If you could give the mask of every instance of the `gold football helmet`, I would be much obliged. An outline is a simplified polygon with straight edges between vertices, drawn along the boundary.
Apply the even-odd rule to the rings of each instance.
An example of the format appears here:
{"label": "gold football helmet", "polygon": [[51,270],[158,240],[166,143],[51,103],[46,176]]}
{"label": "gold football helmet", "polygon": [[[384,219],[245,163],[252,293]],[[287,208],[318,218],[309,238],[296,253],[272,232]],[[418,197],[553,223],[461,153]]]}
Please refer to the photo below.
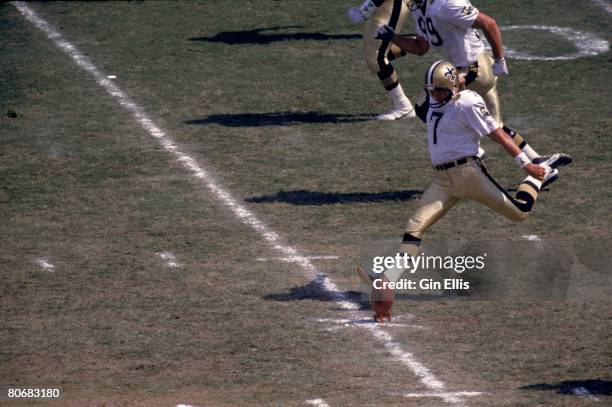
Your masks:
{"label": "gold football helmet", "polygon": [[440,60],[433,63],[428,69],[425,74],[425,89],[431,96],[430,92],[436,89],[443,89],[447,90],[447,95],[443,100],[437,99],[437,102],[433,101],[430,102],[430,107],[438,107],[445,104],[461,90],[462,82],[456,69],[450,62],[444,60]]}
{"label": "gold football helmet", "polygon": [[443,60],[438,60],[431,65],[426,72],[425,79],[425,88],[429,91],[438,88],[444,88],[448,90],[454,95],[459,89],[461,85],[459,75],[455,67],[450,62]]}

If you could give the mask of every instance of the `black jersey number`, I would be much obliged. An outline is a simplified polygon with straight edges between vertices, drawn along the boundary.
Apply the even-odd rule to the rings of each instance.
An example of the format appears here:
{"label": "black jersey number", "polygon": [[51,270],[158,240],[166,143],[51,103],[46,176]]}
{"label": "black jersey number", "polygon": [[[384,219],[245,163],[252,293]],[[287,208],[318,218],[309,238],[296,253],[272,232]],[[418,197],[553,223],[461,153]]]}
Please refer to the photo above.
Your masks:
{"label": "black jersey number", "polygon": [[437,144],[437,128],[440,121],[443,116],[443,112],[432,112],[430,119],[430,121],[434,119],[435,116],[435,120],[433,132],[433,144]]}
{"label": "black jersey number", "polygon": [[442,46],[443,41],[433,24],[432,20],[428,17],[424,19],[421,17],[419,17],[418,22],[419,28],[424,32],[428,34],[428,38],[430,36],[432,37],[431,44],[435,46]]}

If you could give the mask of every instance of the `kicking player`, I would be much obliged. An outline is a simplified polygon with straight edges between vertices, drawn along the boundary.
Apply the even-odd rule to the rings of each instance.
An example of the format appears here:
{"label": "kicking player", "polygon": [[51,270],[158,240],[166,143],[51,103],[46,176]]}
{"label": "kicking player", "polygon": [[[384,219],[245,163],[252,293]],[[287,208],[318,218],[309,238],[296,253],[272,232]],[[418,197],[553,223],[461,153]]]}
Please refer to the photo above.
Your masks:
{"label": "kicking player", "polygon": [[410,0],[366,0],[360,7],[351,7],[348,11],[348,16],[351,22],[360,23],[365,21],[363,39],[366,64],[369,70],[378,76],[392,102],[392,109],[375,117],[379,120],[394,120],[415,117],[415,111],[410,101],[406,96],[399,82],[398,76],[394,68],[389,61],[404,56],[406,52],[401,51],[398,46],[392,44],[390,39],[375,39],[377,29],[386,25],[399,33],[409,12]]}
{"label": "kicking player", "polygon": [[[428,110],[426,117],[429,155],[434,171],[433,180],[421,197],[417,211],[408,220],[400,251],[416,257],[423,234],[463,199],[469,199],[484,205],[513,221],[524,221],[529,216],[543,184],[549,184],[558,178],[559,154],[555,154],[543,162],[536,164],[515,144],[489,111],[482,97],[471,90],[462,90],[464,79],[450,62],[441,60],[431,65],[425,76],[425,88],[428,94]],[[477,155],[481,139],[486,136],[499,143],[527,174],[518,187],[516,195],[512,196],[491,176]],[[385,278],[389,281],[398,281],[403,269],[392,268],[385,271]],[[357,271],[362,280],[373,279],[358,266]],[[376,297],[376,291],[373,287],[372,296]]]}

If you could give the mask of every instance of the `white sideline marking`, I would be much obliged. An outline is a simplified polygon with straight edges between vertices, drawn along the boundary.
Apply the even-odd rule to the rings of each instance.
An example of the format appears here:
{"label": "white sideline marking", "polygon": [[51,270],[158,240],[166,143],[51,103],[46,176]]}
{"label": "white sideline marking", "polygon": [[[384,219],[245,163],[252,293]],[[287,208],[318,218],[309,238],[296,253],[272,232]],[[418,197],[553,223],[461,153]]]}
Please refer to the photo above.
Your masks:
{"label": "white sideline marking", "polygon": [[54,272],[55,270],[55,266],[48,261],[47,259],[41,258],[42,259],[37,259],[36,258],[35,263],[39,266],[44,270],[50,272]]}
{"label": "white sideline marking", "polygon": [[[218,182],[210,173],[193,158],[179,150],[174,141],[161,130],[135,102],[109,79],[105,77],[89,59],[49,24],[38,16],[25,2],[14,2],[12,3],[29,22],[45,33],[53,43],[73,59],[75,63],[86,71],[122,106],[133,116],[136,121],[187,169],[223,204],[231,210],[237,218],[257,232],[283,257],[296,257],[296,263],[301,266],[307,277],[314,278],[320,274],[318,270],[310,260],[302,255],[298,250],[286,244],[280,236],[260,221],[251,211],[241,204],[226,190]],[[406,366],[430,391],[445,392],[447,387],[424,365],[410,352],[403,350],[398,342],[389,334],[380,329],[377,325],[363,325],[364,329],[368,330],[395,358]],[[359,304],[351,301],[329,278],[325,277],[321,280],[323,287],[342,310],[352,311],[359,310]],[[449,404],[462,405],[462,400],[458,397],[441,395],[442,399]],[[359,313],[352,313],[355,319],[359,318]]]}
{"label": "white sideline marking", "polygon": [[319,399],[306,400],[306,403],[312,405],[316,407],[330,407],[324,400],[319,398]]}
{"label": "white sideline marking", "polygon": [[600,401],[597,397],[593,396],[585,387],[581,386],[572,389],[572,393],[577,396],[588,399],[594,401]]}
{"label": "white sideline marking", "polygon": [[292,263],[300,262],[304,258],[311,260],[331,260],[338,259],[338,256],[328,255],[322,255],[318,256],[299,256],[277,257],[263,257],[255,259],[262,262],[267,261],[276,261],[274,260]]}
{"label": "white sideline marking", "polygon": [[185,404],[179,404],[175,407],[198,407],[196,406]]}
{"label": "white sideline marking", "polygon": [[594,3],[602,8],[606,13],[611,14],[612,14],[612,5],[610,5],[607,1],[603,0],[591,0],[592,3]]}
{"label": "white sideline marking", "polygon": [[177,262],[176,256],[172,253],[167,251],[163,251],[156,254],[161,258],[161,259],[166,261],[167,266],[171,268],[176,268],[180,267],[180,263]]}
{"label": "white sideline marking", "polygon": [[522,235],[522,238],[529,241],[542,241],[542,240],[539,236],[535,235]]}

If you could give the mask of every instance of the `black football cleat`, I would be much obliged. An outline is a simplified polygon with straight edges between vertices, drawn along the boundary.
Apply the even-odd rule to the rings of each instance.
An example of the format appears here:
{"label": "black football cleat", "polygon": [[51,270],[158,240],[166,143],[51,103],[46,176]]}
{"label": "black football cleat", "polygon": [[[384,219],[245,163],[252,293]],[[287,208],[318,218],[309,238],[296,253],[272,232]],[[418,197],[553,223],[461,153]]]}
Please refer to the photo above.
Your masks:
{"label": "black football cleat", "polygon": [[570,155],[562,153],[557,153],[547,156],[542,156],[534,158],[532,161],[533,164],[542,165],[546,165],[554,169],[558,167],[568,165],[573,162],[573,158]]}
{"label": "black football cleat", "polygon": [[558,179],[559,175],[559,170],[555,168],[551,168],[551,170],[547,176],[543,180],[541,185],[540,190],[544,190],[544,188],[548,186]]}

